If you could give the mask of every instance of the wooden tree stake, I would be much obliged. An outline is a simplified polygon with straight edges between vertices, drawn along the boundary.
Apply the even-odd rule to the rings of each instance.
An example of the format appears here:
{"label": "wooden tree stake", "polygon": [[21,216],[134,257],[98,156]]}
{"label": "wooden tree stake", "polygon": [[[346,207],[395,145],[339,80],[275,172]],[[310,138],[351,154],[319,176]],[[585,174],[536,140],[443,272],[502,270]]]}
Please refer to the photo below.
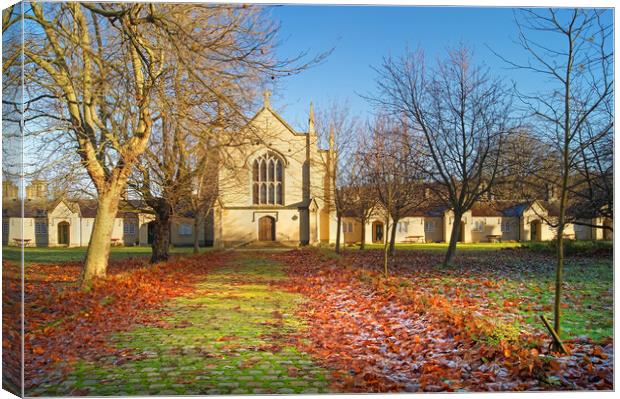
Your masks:
{"label": "wooden tree stake", "polygon": [[541,314],[540,317],[552,337],[554,342],[556,346],[560,348],[562,353],[566,354],[570,354],[570,353],[566,348],[557,333],[552,327],[549,322],[545,317],[545,316]]}

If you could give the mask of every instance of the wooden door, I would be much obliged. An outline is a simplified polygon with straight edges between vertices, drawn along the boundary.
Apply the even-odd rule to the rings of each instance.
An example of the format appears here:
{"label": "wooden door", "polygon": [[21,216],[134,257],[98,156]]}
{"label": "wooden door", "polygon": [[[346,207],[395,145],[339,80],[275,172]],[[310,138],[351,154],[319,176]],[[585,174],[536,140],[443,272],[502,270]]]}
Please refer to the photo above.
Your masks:
{"label": "wooden door", "polygon": [[531,241],[541,241],[541,228],[540,221],[536,221],[532,222],[530,227],[531,231]]}
{"label": "wooden door", "polygon": [[383,223],[376,221],[372,223],[373,229],[373,242],[376,243],[382,243],[383,241]]}
{"label": "wooden door", "polygon": [[60,222],[58,225],[58,244],[61,245],[69,245],[69,224],[66,222]]}
{"label": "wooden door", "polygon": [[259,241],[275,241],[275,219],[269,216],[264,216],[259,219]]}
{"label": "wooden door", "polygon": [[147,244],[150,245],[152,244],[154,240],[155,230],[155,223],[153,222],[149,222],[147,225]]}

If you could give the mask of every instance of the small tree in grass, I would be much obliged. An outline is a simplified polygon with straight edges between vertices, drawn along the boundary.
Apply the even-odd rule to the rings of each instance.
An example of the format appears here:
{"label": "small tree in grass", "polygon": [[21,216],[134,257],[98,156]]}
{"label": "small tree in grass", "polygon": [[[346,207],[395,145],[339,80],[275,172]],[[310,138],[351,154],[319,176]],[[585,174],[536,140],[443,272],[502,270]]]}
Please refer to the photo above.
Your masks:
{"label": "small tree in grass", "polygon": [[472,52],[466,47],[462,46],[451,50],[432,68],[427,64],[422,51],[408,52],[398,60],[388,56],[377,70],[378,92],[373,101],[396,115],[403,115],[408,118],[411,131],[422,136],[424,140],[423,150],[416,157],[424,162],[419,163],[437,196],[450,206],[454,214],[454,220],[444,264],[451,263],[455,255],[461,217],[483,196],[488,193],[495,184],[501,168],[500,158],[504,137],[513,127],[511,120],[512,104],[511,93],[500,80],[491,76],[487,69],[473,65]]}
{"label": "small tree in grass", "polygon": [[[548,81],[541,90],[528,94],[518,93],[532,119],[538,136],[544,139],[556,151],[559,193],[559,215],[555,224],[557,228],[556,245],[556,271],[553,330],[561,338],[561,305],[564,262],[564,233],[568,218],[567,213],[571,191],[571,180],[580,175],[585,175],[586,185],[585,196],[591,200],[596,188],[604,192],[610,189],[608,175],[610,159],[604,152],[605,145],[611,142],[610,138],[613,122],[610,105],[613,101],[613,45],[610,40],[613,33],[613,18],[607,10],[593,9],[524,9],[519,12],[516,18],[519,30],[519,41],[528,56],[528,61],[524,63],[503,59],[513,67],[529,71],[544,77]],[[561,344],[556,342],[556,350]]]}

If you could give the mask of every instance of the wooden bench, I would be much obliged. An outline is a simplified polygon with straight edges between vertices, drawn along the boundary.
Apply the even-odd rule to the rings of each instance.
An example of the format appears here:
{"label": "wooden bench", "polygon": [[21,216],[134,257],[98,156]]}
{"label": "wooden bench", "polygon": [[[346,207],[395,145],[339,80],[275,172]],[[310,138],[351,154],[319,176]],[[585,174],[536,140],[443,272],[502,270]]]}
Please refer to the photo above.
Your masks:
{"label": "wooden bench", "polygon": [[489,242],[493,243],[497,242],[501,242],[502,238],[502,236],[500,235],[487,235],[487,238]]}
{"label": "wooden bench", "polygon": [[420,242],[423,243],[425,242],[425,237],[421,235],[413,235],[405,237],[405,242],[408,243]]}
{"label": "wooden bench", "polygon": [[111,238],[111,245],[113,246],[117,246],[121,244],[120,239],[118,238]]}

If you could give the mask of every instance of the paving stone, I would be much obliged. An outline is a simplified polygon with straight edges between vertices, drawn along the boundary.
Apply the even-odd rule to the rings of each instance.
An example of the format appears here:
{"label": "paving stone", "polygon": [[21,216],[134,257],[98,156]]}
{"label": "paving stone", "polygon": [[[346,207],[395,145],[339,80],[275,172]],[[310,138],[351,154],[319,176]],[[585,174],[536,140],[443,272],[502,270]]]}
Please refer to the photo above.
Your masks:
{"label": "paving stone", "polygon": [[217,386],[219,388],[228,388],[232,389],[239,388],[239,383],[233,382],[225,382],[223,383],[218,383]]}
{"label": "paving stone", "polygon": [[260,375],[264,374],[264,372],[263,370],[251,369],[246,372],[253,375]]}
{"label": "paving stone", "polygon": [[273,392],[272,390],[260,388],[255,388],[251,390],[252,395],[253,394],[268,394]]}

